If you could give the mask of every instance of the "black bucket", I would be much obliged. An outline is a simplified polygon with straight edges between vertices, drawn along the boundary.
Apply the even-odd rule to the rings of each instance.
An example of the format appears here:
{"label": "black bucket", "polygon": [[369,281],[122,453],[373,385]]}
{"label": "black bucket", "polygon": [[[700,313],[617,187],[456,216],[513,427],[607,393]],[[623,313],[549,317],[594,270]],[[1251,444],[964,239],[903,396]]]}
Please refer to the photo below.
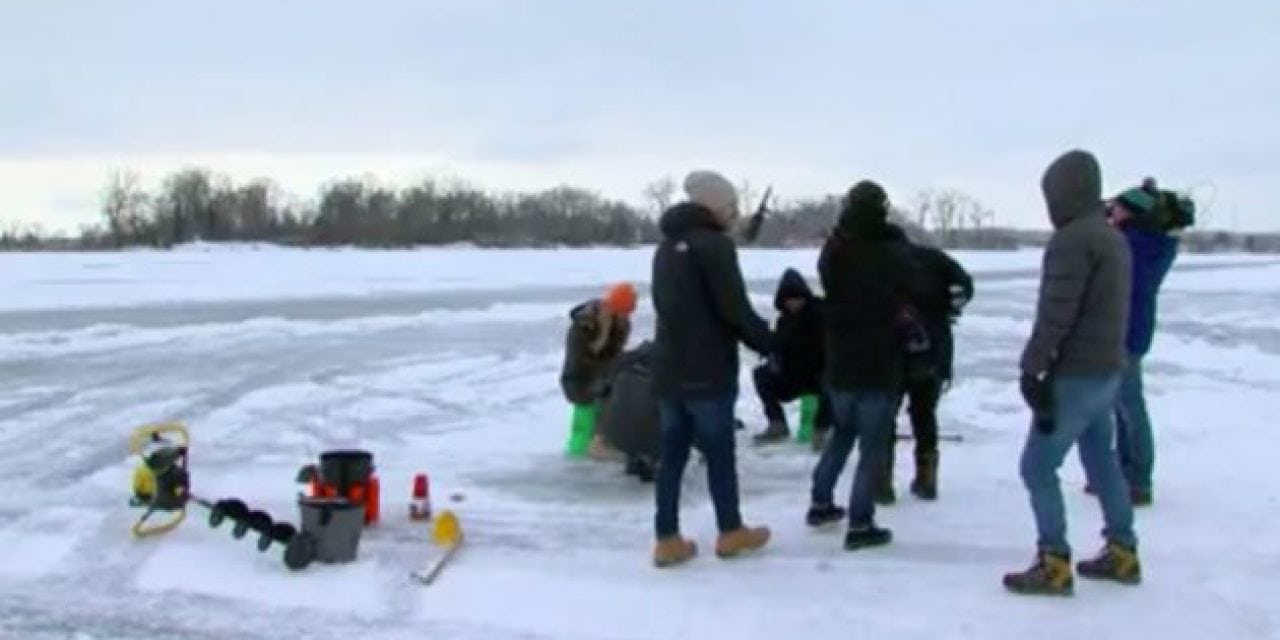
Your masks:
{"label": "black bucket", "polygon": [[351,487],[364,484],[373,472],[373,457],[370,452],[359,450],[335,450],[322,453],[320,457],[320,472],[323,483],[334,488],[339,495],[346,495]]}
{"label": "black bucket", "polygon": [[327,563],[349,562],[356,559],[360,536],[364,527],[364,512],[362,506],[344,498],[328,498],[300,497],[299,504],[303,531],[313,537],[316,542],[316,560]]}

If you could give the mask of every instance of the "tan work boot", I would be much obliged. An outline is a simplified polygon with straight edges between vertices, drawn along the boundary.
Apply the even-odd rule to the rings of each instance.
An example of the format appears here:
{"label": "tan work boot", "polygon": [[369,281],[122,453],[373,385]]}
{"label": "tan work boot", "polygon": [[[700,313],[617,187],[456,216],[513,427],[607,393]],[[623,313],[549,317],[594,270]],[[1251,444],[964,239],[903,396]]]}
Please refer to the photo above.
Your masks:
{"label": "tan work boot", "polygon": [[595,434],[590,442],[588,450],[588,457],[593,460],[607,462],[619,462],[624,461],[625,457],[621,452],[610,446],[600,434]]}
{"label": "tan work boot", "polygon": [[696,554],[697,549],[695,543],[678,535],[674,535],[659,539],[654,547],[653,560],[656,567],[669,567],[683,563],[693,558]]}
{"label": "tan work boot", "polygon": [[729,558],[734,557],[744,552],[754,551],[766,545],[770,538],[772,532],[766,527],[747,527],[743,526],[736,530],[723,533],[718,537],[716,544],[716,555],[721,558]]}

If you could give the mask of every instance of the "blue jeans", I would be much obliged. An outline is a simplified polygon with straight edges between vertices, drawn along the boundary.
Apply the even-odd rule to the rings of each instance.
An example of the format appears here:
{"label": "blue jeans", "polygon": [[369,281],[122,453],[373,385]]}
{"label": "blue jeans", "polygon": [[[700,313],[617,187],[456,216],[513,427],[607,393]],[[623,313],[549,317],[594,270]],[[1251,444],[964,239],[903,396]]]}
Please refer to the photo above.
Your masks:
{"label": "blue jeans", "polygon": [[679,534],[679,511],[681,486],[691,447],[696,442],[705,457],[709,490],[714,504],[718,529],[723,533],[741,528],[736,467],[734,409],[738,391],[734,390],[719,395],[684,398],[661,398],[659,404],[661,430],[660,457],[656,479],[656,506],[655,529],[658,539]]}
{"label": "blue jeans", "polygon": [[1107,540],[1130,546],[1137,544],[1133,528],[1133,511],[1128,490],[1113,443],[1113,415],[1119,384],[1119,375],[1085,376],[1064,376],[1056,377],[1052,382],[1054,431],[1046,434],[1031,426],[1021,458],[1021,475],[1028,492],[1038,531],[1038,549],[1069,557],[1071,549],[1066,537],[1067,527],[1063,496],[1057,472],[1073,444],[1078,444],[1080,457],[1088,482],[1095,490],[1101,503],[1105,525],[1102,534]]}
{"label": "blue jeans", "polygon": [[851,492],[848,515],[850,529],[870,526],[874,521],[873,491],[879,475],[886,466],[890,440],[894,432],[894,421],[899,401],[898,394],[876,388],[852,391],[833,390],[829,392],[835,417],[834,432],[813,473],[811,500],[816,505],[829,505],[833,503],[834,488],[856,441],[860,442],[859,457]]}
{"label": "blue jeans", "polygon": [[1117,421],[1117,447],[1123,472],[1131,490],[1151,491],[1155,456],[1153,431],[1144,397],[1142,361],[1140,356],[1131,355],[1129,364],[1121,379],[1116,413]]}

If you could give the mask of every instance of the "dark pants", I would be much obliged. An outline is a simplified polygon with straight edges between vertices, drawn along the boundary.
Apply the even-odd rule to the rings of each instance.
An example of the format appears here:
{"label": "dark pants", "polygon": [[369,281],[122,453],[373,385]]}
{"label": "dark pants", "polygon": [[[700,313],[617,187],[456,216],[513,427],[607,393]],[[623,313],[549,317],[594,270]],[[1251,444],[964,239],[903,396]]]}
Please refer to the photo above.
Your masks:
{"label": "dark pants", "polygon": [[[928,455],[937,452],[939,430],[937,415],[937,410],[942,393],[943,381],[937,377],[911,383],[906,388],[904,398],[908,403],[908,413],[915,442],[915,454],[918,460],[922,455]],[[896,437],[890,439],[889,447],[892,452],[896,441]]]}
{"label": "dark pants", "polygon": [[784,376],[765,365],[761,365],[753,370],[754,383],[766,416],[770,422],[786,422],[785,414],[781,404],[794,401],[804,395],[817,395],[819,402],[814,427],[818,431],[825,431],[835,422],[829,397],[819,385],[807,386],[797,384],[790,378]]}
{"label": "dark pants", "polygon": [[850,528],[865,527],[873,523],[874,511],[873,492],[889,450],[888,440],[893,437],[894,412],[899,403],[898,394],[886,390],[866,389],[854,391],[829,390],[836,419],[833,434],[814,471],[811,499],[815,505],[828,505],[833,503],[834,488],[856,441],[860,443],[859,456],[850,498],[848,521]]}
{"label": "dark pants", "polygon": [[736,467],[734,410],[737,394],[736,390],[717,395],[692,398],[661,398],[659,405],[661,428],[660,459],[656,481],[656,504],[655,529],[658,539],[679,534],[679,510],[681,486],[691,447],[696,443],[705,457],[708,484],[715,509],[718,528],[723,533],[741,528]]}
{"label": "dark pants", "polygon": [[1141,356],[1131,355],[1129,363],[1121,378],[1116,414],[1117,424],[1116,441],[1122,469],[1131,490],[1151,491],[1155,455],[1153,430],[1144,395],[1143,366]]}

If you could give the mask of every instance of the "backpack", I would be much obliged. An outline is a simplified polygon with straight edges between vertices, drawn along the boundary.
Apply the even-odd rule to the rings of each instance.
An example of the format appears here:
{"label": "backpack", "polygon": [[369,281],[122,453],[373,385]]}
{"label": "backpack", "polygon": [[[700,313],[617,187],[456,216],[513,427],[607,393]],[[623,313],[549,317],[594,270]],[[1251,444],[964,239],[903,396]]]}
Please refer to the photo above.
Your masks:
{"label": "backpack", "polygon": [[624,352],[618,359],[603,393],[597,425],[600,434],[609,445],[628,455],[657,459],[659,445],[660,425],[658,402],[653,381],[652,360],[653,342],[645,341],[634,349]]}

